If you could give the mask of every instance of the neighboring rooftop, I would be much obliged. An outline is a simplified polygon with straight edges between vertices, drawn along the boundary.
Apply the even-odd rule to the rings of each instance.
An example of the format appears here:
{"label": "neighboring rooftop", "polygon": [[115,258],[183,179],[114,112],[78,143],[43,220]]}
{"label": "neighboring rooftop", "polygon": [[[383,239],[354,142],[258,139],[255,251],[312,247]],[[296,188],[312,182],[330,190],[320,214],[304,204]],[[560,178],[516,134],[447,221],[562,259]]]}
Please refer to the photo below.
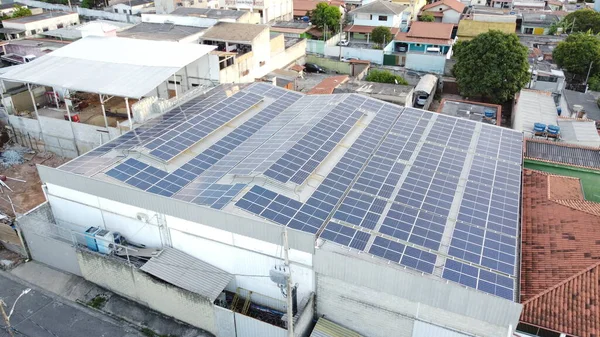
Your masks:
{"label": "neighboring rooftop", "polygon": [[327,3],[332,6],[343,6],[344,2],[340,0],[293,0],[293,16],[297,17],[300,16],[305,16],[307,12],[311,12],[316,8],[317,4],[323,2]]}
{"label": "neighboring rooftop", "polygon": [[170,13],[170,15],[189,16],[198,17],[218,19],[226,19],[237,20],[249,13],[247,11],[239,10],[212,9],[207,8],[178,7],[174,11]]}
{"label": "neighboring rooftop", "polygon": [[115,3],[112,6],[120,4],[122,4],[133,7],[151,4],[155,3],[154,2],[154,0],[126,0]]}
{"label": "neighboring rooftop", "polygon": [[449,44],[453,41],[451,37],[454,26],[455,25],[450,23],[428,22],[417,21],[412,23],[408,33],[401,32],[396,34],[395,39],[403,41],[418,41],[416,42],[430,41],[442,44]]}
{"label": "neighboring rooftop", "polygon": [[103,20],[96,20],[83,23],[79,25],[70,26],[54,30],[50,30],[46,32],[38,33],[45,36],[52,37],[69,40],[76,40],[82,38],[82,33],[87,30],[92,31],[94,30],[104,32],[109,32],[114,30],[118,32],[133,26],[133,24],[115,21]]}
{"label": "neighboring rooftop", "polygon": [[542,160],[560,164],[571,165],[592,168],[600,168],[600,151],[595,147],[587,147],[561,143],[553,141],[548,141],[529,139],[526,143],[524,156],[527,158]]}
{"label": "neighboring rooftop", "polygon": [[393,103],[399,104],[403,106],[413,102],[407,102],[409,94],[413,92],[414,87],[407,85],[401,85],[363,81],[351,81],[342,84],[334,89],[334,93],[356,93]]}
{"label": "neighboring rooftop", "polygon": [[10,8],[14,8],[16,6],[21,6],[26,7],[28,6],[21,3],[16,2],[12,2],[10,3],[4,3],[0,4],[0,10],[8,9]]}
{"label": "neighboring rooftop", "polygon": [[309,91],[307,94],[312,95],[332,94],[336,88],[344,82],[348,81],[349,77],[348,75],[340,75],[338,76],[334,76],[328,77],[324,79]]}
{"label": "neighboring rooftop", "polygon": [[250,43],[257,37],[270,27],[266,25],[253,24],[237,23],[219,22],[207,30],[202,37],[203,39],[227,41],[245,43]]}
{"label": "neighboring rooftop", "polygon": [[364,5],[359,7],[349,12],[349,14],[358,14],[362,13],[369,14],[378,14],[397,15],[402,13],[408,6],[395,3],[390,1],[384,0],[377,0]]}
{"label": "neighboring rooftop", "polygon": [[[501,125],[501,106],[499,105],[490,104],[475,102],[460,100],[455,100],[443,99],[441,102],[437,112],[440,113],[457,117],[481,122],[496,125]],[[486,117],[485,112],[493,113],[493,117]]]}
{"label": "neighboring rooftop", "polygon": [[271,32],[292,33],[302,34],[306,32],[312,28],[312,26],[310,23],[301,21],[279,21],[271,24]]}
{"label": "neighboring rooftop", "polygon": [[600,247],[597,240],[600,235],[600,204],[584,200],[580,181],[576,178],[566,177],[525,169],[523,187],[522,255],[521,272],[521,300],[524,306],[521,318],[523,322],[551,330],[562,332],[572,336],[598,336],[600,332],[600,297],[599,293],[600,275],[599,271]]}
{"label": "neighboring rooftop", "polygon": [[600,136],[595,121],[587,119],[565,118],[558,118],[558,126],[560,127],[561,141],[567,143],[577,145],[593,147],[600,148]]}
{"label": "neighboring rooftop", "polygon": [[140,98],[152,91],[171,76],[182,68],[212,51],[216,47],[197,44],[142,40],[113,37],[96,37],[90,36],[71,43],[31,62],[21,65],[19,69],[2,74],[0,78],[8,81],[30,83],[86,92],[113,95],[121,97]]}
{"label": "neighboring rooftop", "polygon": [[513,130],[387,103],[357,94],[305,95],[264,83],[253,83],[236,92],[221,86],[194,98],[154,120],[54,170],[70,175],[81,174],[98,183],[125,186],[151,198],[224,217],[248,221],[277,237],[283,227],[287,227],[292,237],[320,238],[349,256],[376,260],[385,268],[393,268],[436,281],[450,290],[465,287],[513,301],[516,297],[522,150],[522,134]]}
{"label": "neighboring rooftop", "polygon": [[600,121],[600,109],[594,96],[588,93],[582,93],[577,91],[569,90],[564,90],[563,92],[569,108],[573,113],[574,111],[573,107],[576,105],[581,105],[585,111],[586,117],[593,120]]}
{"label": "neighboring rooftop", "polygon": [[361,335],[351,330],[341,326],[323,317],[319,317],[318,321],[309,337],[362,337]]}
{"label": "neighboring rooftop", "polygon": [[164,41],[173,41],[177,42],[190,36],[195,35],[207,29],[206,28],[200,27],[184,26],[167,23],[151,23],[143,22],[145,23],[140,23],[130,28],[117,33],[117,36],[127,38],[151,40]]}
{"label": "neighboring rooftop", "polygon": [[41,14],[34,15],[15,18],[4,20],[5,22],[25,24],[44,20],[64,16],[78,14],[74,12],[52,11],[48,11],[50,12],[45,12]]}
{"label": "neighboring rooftop", "polygon": [[487,32],[491,30],[497,30],[501,31],[505,33],[514,33],[516,29],[516,22],[493,22],[470,20],[460,20],[458,27],[457,35],[460,39],[465,40],[469,40],[480,34]]}
{"label": "neighboring rooftop", "polygon": [[[345,32],[360,33],[362,34],[371,33],[375,27],[376,26],[370,26],[356,25],[352,24],[352,25],[344,27],[343,30]],[[398,28],[392,27],[394,28],[390,28],[390,30],[392,34],[396,34],[400,32],[399,28]],[[312,32],[308,32],[311,33],[312,35]]]}
{"label": "neighboring rooftop", "polygon": [[513,118],[512,125],[514,130],[523,132],[527,135],[533,134],[534,123],[541,123],[547,125],[557,125],[558,114],[556,105],[550,92],[525,89],[520,91],[513,112]]}
{"label": "neighboring rooftop", "polygon": [[561,19],[556,15],[552,14],[536,13],[522,13],[522,20],[524,24],[532,24],[536,25],[549,26],[559,21]]}
{"label": "neighboring rooftop", "polygon": [[422,11],[426,11],[427,10],[436,7],[440,5],[444,5],[460,13],[462,13],[466,7],[466,5],[459,1],[455,0],[442,0],[434,2],[433,2],[423,7],[422,6]]}

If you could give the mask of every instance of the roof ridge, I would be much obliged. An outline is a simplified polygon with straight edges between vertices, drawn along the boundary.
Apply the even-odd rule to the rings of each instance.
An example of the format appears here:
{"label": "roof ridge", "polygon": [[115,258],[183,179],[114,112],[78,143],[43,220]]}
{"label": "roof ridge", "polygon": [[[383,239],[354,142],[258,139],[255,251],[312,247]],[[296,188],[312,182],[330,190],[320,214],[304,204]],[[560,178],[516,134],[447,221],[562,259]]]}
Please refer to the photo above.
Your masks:
{"label": "roof ridge", "polygon": [[600,261],[591,265],[577,273],[569,277],[549,288],[523,302],[522,303],[523,306],[547,294],[563,285],[576,278],[595,268],[600,266]]}

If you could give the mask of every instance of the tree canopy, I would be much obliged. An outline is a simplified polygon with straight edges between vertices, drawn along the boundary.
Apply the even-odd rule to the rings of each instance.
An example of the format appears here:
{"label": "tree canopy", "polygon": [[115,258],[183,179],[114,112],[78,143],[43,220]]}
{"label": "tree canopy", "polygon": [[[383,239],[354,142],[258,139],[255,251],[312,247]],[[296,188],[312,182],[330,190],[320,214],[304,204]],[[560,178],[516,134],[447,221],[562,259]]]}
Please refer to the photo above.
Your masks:
{"label": "tree canopy", "polygon": [[477,36],[469,41],[459,41],[454,48],[454,55],[456,62],[453,69],[462,96],[480,96],[495,103],[503,103],[513,98],[515,94],[523,88],[529,80],[528,49],[520,43],[515,33],[508,34],[500,31],[493,30]]}
{"label": "tree canopy", "polygon": [[393,36],[390,29],[387,27],[383,26],[379,26],[379,27],[374,28],[371,33],[371,37],[373,42],[380,44],[384,44],[388,43],[392,40]]}
{"label": "tree canopy", "polygon": [[597,36],[584,33],[575,33],[568,36],[565,41],[559,43],[553,52],[553,60],[561,67],[573,74],[583,76],[587,74],[591,62],[594,62],[592,69],[592,75],[600,69],[600,41]]}
{"label": "tree canopy", "polygon": [[[594,34],[600,33],[600,13],[597,12],[591,9],[582,9],[571,13],[566,16],[563,20],[570,23],[573,27],[572,32],[587,32],[591,30]],[[570,33],[570,28],[568,32]]]}
{"label": "tree canopy", "polygon": [[32,13],[30,9],[19,5],[15,5],[15,10],[12,14],[12,16],[13,18],[29,16],[33,14]]}
{"label": "tree canopy", "polygon": [[311,23],[321,29],[323,29],[326,25],[328,30],[333,30],[335,31],[339,29],[340,22],[341,18],[341,13],[339,7],[328,5],[325,1],[317,4],[316,8],[312,11],[310,16],[311,20]]}
{"label": "tree canopy", "polygon": [[424,14],[419,17],[419,21],[428,22],[434,22],[435,20],[434,16],[431,14]]}
{"label": "tree canopy", "polygon": [[373,69],[368,73],[365,79],[367,81],[374,82],[383,83],[398,84],[404,85],[408,85],[408,83],[403,77],[394,74],[388,71]]}

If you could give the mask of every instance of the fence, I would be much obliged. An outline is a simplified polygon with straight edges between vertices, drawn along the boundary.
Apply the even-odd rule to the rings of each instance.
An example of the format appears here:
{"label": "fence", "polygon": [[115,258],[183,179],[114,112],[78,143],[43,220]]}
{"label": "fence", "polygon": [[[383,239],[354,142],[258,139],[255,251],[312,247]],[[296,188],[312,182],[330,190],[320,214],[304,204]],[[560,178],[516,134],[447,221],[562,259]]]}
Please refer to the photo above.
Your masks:
{"label": "fence", "polygon": [[101,10],[97,10],[78,7],[72,8],[66,5],[57,4],[53,4],[44,2],[32,0],[24,0],[19,2],[28,6],[40,8],[53,11],[60,11],[77,12],[79,15],[91,18],[104,19],[132,23],[141,23],[141,17],[120,13],[116,13],[108,12]]}

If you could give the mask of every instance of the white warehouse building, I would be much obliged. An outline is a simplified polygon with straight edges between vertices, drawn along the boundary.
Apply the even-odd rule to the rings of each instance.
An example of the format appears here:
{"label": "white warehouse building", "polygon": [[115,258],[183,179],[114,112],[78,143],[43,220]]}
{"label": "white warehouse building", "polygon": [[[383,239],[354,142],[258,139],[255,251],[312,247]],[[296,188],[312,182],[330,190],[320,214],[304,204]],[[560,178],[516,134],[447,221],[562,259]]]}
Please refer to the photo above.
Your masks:
{"label": "white warehouse building", "polygon": [[[320,316],[366,336],[509,336],[515,329],[522,309],[518,299],[518,226],[523,134],[513,130],[391,104],[357,94],[305,95],[261,82],[248,85],[223,85],[194,98],[158,118],[57,168],[37,166],[49,201],[18,219],[33,259],[73,273],[152,308],[220,336],[286,336],[285,302],[281,288],[268,277],[271,271],[283,264],[283,233],[287,233],[293,283],[297,286],[296,336],[305,336],[314,317]],[[163,252],[150,254],[147,263],[134,248],[127,254],[102,251],[100,240],[83,234],[90,226],[119,233],[130,242]],[[266,307],[274,318],[266,322],[250,317],[247,311]],[[239,309],[240,300],[249,303],[249,309]]]}

